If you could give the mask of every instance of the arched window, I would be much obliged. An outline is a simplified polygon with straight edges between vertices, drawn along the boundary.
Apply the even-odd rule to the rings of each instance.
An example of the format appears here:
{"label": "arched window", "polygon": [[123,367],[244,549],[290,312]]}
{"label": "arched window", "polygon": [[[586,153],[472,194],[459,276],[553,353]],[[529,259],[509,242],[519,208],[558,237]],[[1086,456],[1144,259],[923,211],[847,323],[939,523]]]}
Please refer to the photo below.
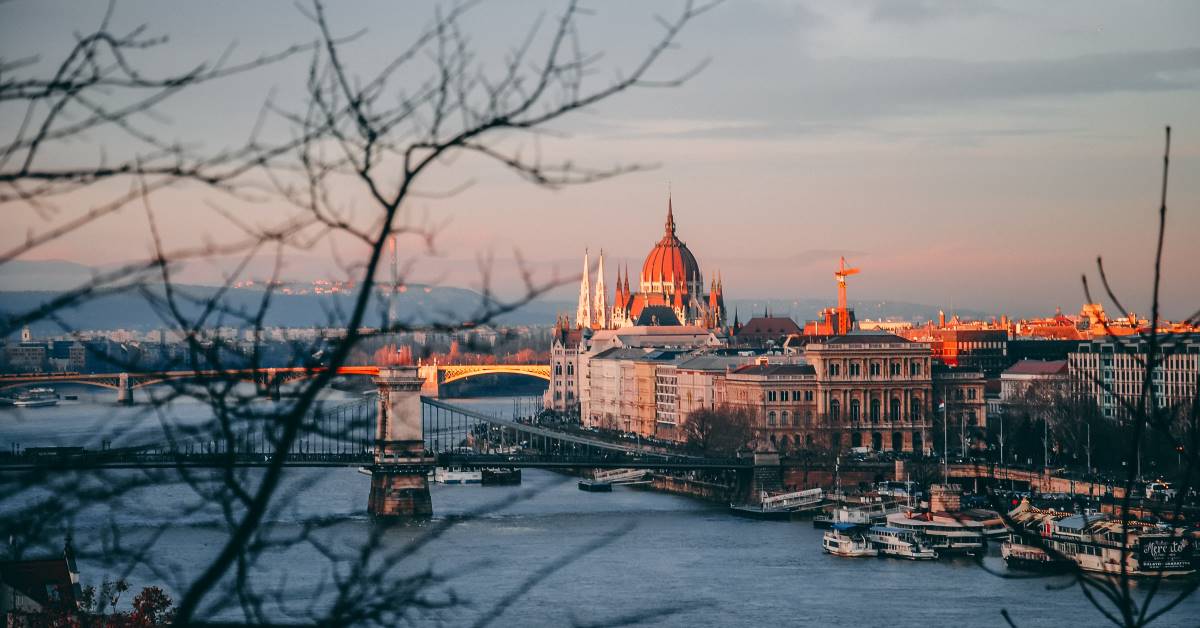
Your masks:
{"label": "arched window", "polygon": [[813,416],[811,411],[807,411],[805,414],[805,424],[811,426],[813,423]]}
{"label": "arched window", "polygon": [[892,450],[898,452],[903,449],[903,443],[902,434],[899,432],[893,432],[891,439],[892,442],[891,445]]}
{"label": "arched window", "polygon": [[897,398],[892,398],[890,404],[890,419],[893,421],[899,421],[901,413],[901,401]]}
{"label": "arched window", "polygon": [[776,447],[777,446],[776,437],[773,433],[770,437],[770,441],[772,445],[772,447]]}
{"label": "arched window", "polygon": [[[776,426],[776,414],[773,410],[767,413],[767,426]],[[772,435],[772,441],[774,438]]]}
{"label": "arched window", "polygon": [[790,417],[789,412],[785,410],[781,412],[780,417],[780,426],[788,426]]}
{"label": "arched window", "polygon": [[851,436],[851,447],[862,447],[862,437],[861,433],[857,432],[853,432]]}
{"label": "arched window", "polygon": [[913,452],[924,455],[922,433],[918,431],[914,431],[912,434]]}
{"label": "arched window", "polygon": [[838,421],[840,418],[840,401],[836,399],[831,399],[829,403],[829,413],[831,421]]}
{"label": "arched window", "polygon": [[872,432],[872,449],[875,451],[882,451],[882,434],[879,432]]}
{"label": "arched window", "polygon": [[881,403],[879,399],[872,399],[870,402],[870,418],[872,422],[876,422],[880,420]]}
{"label": "arched window", "polygon": [[857,421],[860,417],[860,402],[857,398],[850,401],[850,419]]}
{"label": "arched window", "polygon": [[806,434],[805,437],[805,441],[806,447],[812,448],[810,447],[812,447],[814,443],[812,434]]}
{"label": "arched window", "polygon": [[911,401],[911,411],[910,415],[913,420],[918,420],[922,419],[923,412],[921,398],[913,398]]}

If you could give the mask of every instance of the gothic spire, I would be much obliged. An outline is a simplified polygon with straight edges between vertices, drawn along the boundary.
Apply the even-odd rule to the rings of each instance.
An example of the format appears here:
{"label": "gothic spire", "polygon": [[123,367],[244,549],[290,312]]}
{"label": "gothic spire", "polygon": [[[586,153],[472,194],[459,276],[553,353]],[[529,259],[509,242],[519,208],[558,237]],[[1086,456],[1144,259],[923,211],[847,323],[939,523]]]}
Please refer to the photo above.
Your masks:
{"label": "gothic spire", "polygon": [[592,316],[594,325],[598,328],[603,329],[608,327],[609,312],[607,302],[607,292],[605,282],[604,261],[603,250],[601,249],[598,267]]}
{"label": "gothic spire", "polygon": [[673,205],[671,195],[669,192],[668,203],[668,211],[665,228],[666,236],[674,238],[676,230],[673,215]]}
{"label": "gothic spire", "polygon": [[576,326],[582,328],[587,327],[591,327],[592,323],[591,302],[592,297],[589,278],[590,272],[590,268],[587,249],[585,249],[585,255],[583,263],[583,269],[576,318]]}

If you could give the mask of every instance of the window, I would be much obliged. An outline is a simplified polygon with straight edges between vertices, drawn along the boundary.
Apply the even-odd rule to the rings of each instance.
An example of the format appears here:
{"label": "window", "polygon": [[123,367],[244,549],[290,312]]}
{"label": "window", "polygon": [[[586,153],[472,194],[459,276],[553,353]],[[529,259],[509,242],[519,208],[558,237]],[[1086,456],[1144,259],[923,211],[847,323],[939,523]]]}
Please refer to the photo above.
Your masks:
{"label": "window", "polygon": [[857,377],[861,375],[861,365],[856,362],[852,362],[849,366],[849,375]]}
{"label": "window", "polygon": [[562,375],[562,365],[560,364],[556,364],[555,367],[555,375]]}
{"label": "window", "polygon": [[869,365],[869,374],[872,376],[879,376],[881,373],[881,367],[880,363],[876,362],[871,362]]}
{"label": "window", "polygon": [[976,399],[976,393],[977,393],[976,389],[972,388],[967,391],[967,397],[972,400]]}
{"label": "window", "polygon": [[768,401],[772,402],[776,400],[776,392],[774,391],[768,391],[767,394],[767,401]]}
{"label": "window", "polygon": [[900,420],[901,412],[901,401],[897,398],[892,398],[890,405],[890,418],[892,421],[896,421]]}
{"label": "window", "polygon": [[767,413],[767,426],[776,426],[776,413],[773,411]]}
{"label": "window", "polygon": [[880,417],[881,403],[879,399],[872,399],[870,403],[870,417],[871,421],[876,422],[878,421]]}
{"label": "window", "polygon": [[780,415],[780,425],[785,426],[789,425],[789,411],[782,411]]}
{"label": "window", "polygon": [[911,409],[910,416],[915,420],[920,420],[922,417],[922,404],[920,398],[913,398],[911,401]]}
{"label": "window", "polygon": [[832,399],[829,403],[829,414],[832,421],[838,421],[840,418],[840,401],[836,399]]}
{"label": "window", "polygon": [[850,419],[856,421],[860,418],[860,402],[857,398],[850,401]]}
{"label": "window", "polygon": [[910,362],[910,376],[917,376],[921,374],[922,368],[922,364],[919,362]]}
{"label": "window", "polygon": [[805,392],[804,390],[804,400],[809,402],[813,401],[813,392],[811,391],[806,390]]}
{"label": "window", "polygon": [[890,374],[893,376],[899,376],[901,373],[901,364],[898,362],[892,362],[890,365]]}
{"label": "window", "polygon": [[836,376],[840,375],[840,365],[836,363],[828,363],[828,375],[832,376]]}
{"label": "window", "polygon": [[567,365],[567,374],[569,375],[573,375],[574,370],[573,368],[573,364],[569,363]]}
{"label": "window", "polygon": [[795,390],[793,391],[792,392],[792,398],[791,396],[792,401],[799,401],[801,397],[801,394],[799,390]]}

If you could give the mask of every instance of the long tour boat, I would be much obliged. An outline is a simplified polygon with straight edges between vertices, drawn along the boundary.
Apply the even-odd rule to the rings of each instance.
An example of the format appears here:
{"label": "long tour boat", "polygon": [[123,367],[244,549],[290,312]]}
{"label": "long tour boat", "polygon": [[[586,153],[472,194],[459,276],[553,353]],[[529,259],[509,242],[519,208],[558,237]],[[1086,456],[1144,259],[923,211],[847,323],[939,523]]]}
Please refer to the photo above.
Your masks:
{"label": "long tour boat", "polygon": [[920,512],[910,511],[887,516],[887,526],[923,533],[928,538],[931,548],[941,553],[970,553],[982,550],[985,544],[984,525],[978,521],[957,517],[953,513],[941,512]]}

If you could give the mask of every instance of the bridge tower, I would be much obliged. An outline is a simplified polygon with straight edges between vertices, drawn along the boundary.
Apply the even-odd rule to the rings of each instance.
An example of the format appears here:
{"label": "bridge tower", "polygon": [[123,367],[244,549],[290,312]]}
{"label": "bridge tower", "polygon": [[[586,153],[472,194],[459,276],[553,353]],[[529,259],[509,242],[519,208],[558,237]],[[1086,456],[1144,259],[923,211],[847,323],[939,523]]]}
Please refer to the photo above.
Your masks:
{"label": "bridge tower", "polygon": [[370,513],[377,517],[427,517],[432,515],[432,505],[427,476],[434,463],[434,459],[425,455],[421,400],[421,391],[424,380],[415,366],[381,367],[375,381],[378,387],[374,464],[371,469],[371,488],[368,507]]}
{"label": "bridge tower", "polygon": [[118,378],[117,399],[117,404],[131,405],[133,402],[133,391],[131,379],[128,373],[120,373]]}
{"label": "bridge tower", "polygon": [[445,374],[435,361],[433,364],[425,364],[418,367],[418,372],[422,380],[421,394],[434,398],[440,398],[440,388],[445,378]]}

